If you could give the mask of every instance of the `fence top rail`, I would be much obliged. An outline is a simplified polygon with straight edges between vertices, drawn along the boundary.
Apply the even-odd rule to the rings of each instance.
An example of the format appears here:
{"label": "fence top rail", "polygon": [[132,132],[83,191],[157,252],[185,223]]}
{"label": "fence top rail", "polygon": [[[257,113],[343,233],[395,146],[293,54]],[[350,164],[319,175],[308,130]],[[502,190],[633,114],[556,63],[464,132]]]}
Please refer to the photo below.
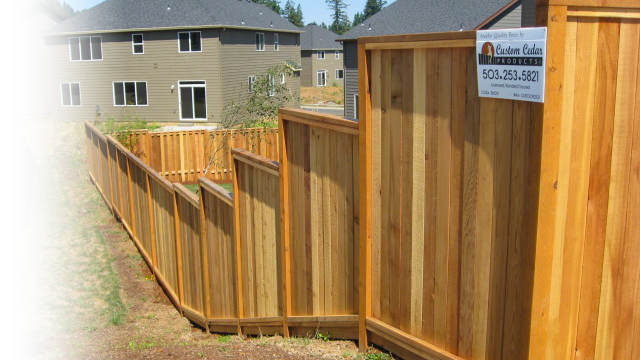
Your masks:
{"label": "fence top rail", "polygon": [[245,163],[265,171],[276,176],[279,176],[279,163],[270,159],[258,155],[242,149],[236,148],[232,149],[232,151],[234,158]]}
{"label": "fence top rail", "polygon": [[106,136],[99,131],[95,126],[87,121],[85,121],[85,126],[87,127],[94,133],[102,140],[106,142],[107,141]]}
{"label": "fence top rail", "polygon": [[284,121],[290,121],[328,129],[347,133],[355,135],[359,135],[359,123],[356,121],[346,119],[338,116],[325,114],[292,108],[280,108],[279,111]]}
{"label": "fence top rail", "polygon": [[549,0],[549,5],[554,6],[570,6],[593,7],[605,7],[628,8],[640,8],[640,1],[636,0]]}
{"label": "fence top rail", "polygon": [[197,208],[200,206],[198,197],[196,195],[181,184],[179,183],[173,183],[174,189],[177,196],[180,196],[184,198]]}
{"label": "fence top rail", "polygon": [[231,206],[233,206],[233,199],[232,194],[227,191],[219,185],[205,178],[202,177],[197,180],[202,189],[207,191],[218,198],[226,203]]}
{"label": "fence top rail", "polygon": [[475,42],[476,36],[476,30],[470,30],[468,31],[440,32],[432,33],[411,34],[397,35],[374,36],[362,37],[358,38],[358,43],[361,44],[386,43],[417,42],[447,41],[466,40],[471,40]]}
{"label": "fence top rail", "polygon": [[158,172],[151,168],[147,168],[147,172],[151,178],[153,180],[157,182],[167,190],[171,192],[173,192],[173,184],[169,181],[161,176]]}
{"label": "fence top rail", "polygon": [[[247,133],[261,131],[267,131],[271,130],[274,131],[277,129],[273,129],[264,127],[255,127],[257,128],[233,129],[226,129],[204,130],[206,129],[189,130],[189,129],[173,131],[165,131],[149,132],[150,136],[153,137],[170,136],[174,135],[195,133],[206,134],[217,134],[227,132],[227,131]],[[136,133],[133,130],[132,133]]]}

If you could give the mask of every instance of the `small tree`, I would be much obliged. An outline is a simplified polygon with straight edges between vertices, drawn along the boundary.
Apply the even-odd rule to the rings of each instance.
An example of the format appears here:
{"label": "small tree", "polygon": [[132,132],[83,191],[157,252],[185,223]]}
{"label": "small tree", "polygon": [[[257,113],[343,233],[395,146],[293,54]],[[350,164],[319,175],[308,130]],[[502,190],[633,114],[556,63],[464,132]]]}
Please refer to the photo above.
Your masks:
{"label": "small tree", "polygon": [[[220,125],[222,129],[221,139],[209,154],[204,174],[207,174],[212,166],[216,167],[220,165],[218,158],[220,151],[229,151],[229,142],[237,131],[253,127],[277,127],[278,109],[293,101],[295,97],[287,86],[286,80],[283,84],[282,79],[292,76],[293,72],[288,66],[273,66],[264,72],[256,74],[251,86],[247,83],[242,86],[236,99],[231,101],[223,107]],[[261,140],[258,133],[257,138],[252,139],[254,147]],[[213,137],[208,140],[213,142]]]}

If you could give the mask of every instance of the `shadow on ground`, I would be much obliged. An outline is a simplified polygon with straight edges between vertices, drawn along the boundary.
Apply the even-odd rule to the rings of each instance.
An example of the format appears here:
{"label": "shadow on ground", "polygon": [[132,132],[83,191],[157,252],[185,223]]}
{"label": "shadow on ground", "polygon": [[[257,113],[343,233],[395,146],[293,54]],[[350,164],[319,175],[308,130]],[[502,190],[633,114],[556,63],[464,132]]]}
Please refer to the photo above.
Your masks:
{"label": "shadow on ground", "polygon": [[5,135],[4,144],[4,232],[8,232],[24,228],[29,227],[29,213],[31,206],[31,193],[33,185],[34,160],[28,145],[26,136]]}
{"label": "shadow on ground", "polygon": [[45,350],[49,349],[49,345],[47,343],[47,338],[42,335],[42,331],[27,330],[18,337],[14,339],[4,339],[4,359],[14,359],[20,357],[35,357],[44,354]]}

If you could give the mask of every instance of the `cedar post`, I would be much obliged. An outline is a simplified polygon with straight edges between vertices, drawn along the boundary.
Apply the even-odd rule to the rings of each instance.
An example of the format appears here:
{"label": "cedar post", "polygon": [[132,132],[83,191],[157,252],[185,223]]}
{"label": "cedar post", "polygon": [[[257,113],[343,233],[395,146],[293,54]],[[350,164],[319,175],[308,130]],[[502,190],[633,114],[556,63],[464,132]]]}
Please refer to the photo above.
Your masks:
{"label": "cedar post", "polygon": [[366,351],[368,344],[368,340],[366,328],[366,319],[371,316],[371,203],[372,159],[371,142],[372,138],[371,119],[371,104],[369,78],[370,53],[365,50],[365,45],[358,43],[359,92],[360,105],[359,112],[359,131],[360,211],[359,268],[359,337],[359,351]]}
{"label": "cedar post", "polygon": [[290,250],[289,205],[289,197],[288,152],[286,140],[286,129],[282,113],[278,113],[278,125],[279,129],[278,133],[279,141],[279,173],[280,195],[281,221],[282,246],[283,262],[283,322],[283,335],[289,338],[288,318],[291,314],[292,293],[291,284],[291,262],[289,250]]}

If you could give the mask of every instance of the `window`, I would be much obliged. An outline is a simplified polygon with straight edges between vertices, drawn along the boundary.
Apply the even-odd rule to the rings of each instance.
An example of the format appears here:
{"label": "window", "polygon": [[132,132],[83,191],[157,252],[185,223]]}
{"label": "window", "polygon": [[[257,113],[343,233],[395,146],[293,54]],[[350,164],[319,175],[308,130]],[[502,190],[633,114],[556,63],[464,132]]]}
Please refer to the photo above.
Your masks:
{"label": "window", "polygon": [[249,93],[253,92],[253,89],[255,80],[255,76],[249,76],[248,79],[248,85]]}
{"label": "window", "polygon": [[359,119],[359,96],[358,94],[354,94],[354,117],[355,119]]}
{"label": "window", "polygon": [[202,52],[201,41],[201,31],[193,31],[191,32],[178,32],[179,46],[179,52]]}
{"label": "window", "polygon": [[338,79],[343,79],[344,77],[344,70],[342,69],[336,69],[335,72],[335,78]]}
{"label": "window", "polygon": [[267,95],[270,96],[274,96],[275,94],[275,75],[271,74],[267,74],[267,82],[268,86]]}
{"label": "window", "polygon": [[325,59],[325,51],[317,51],[317,58],[320,59]]}
{"label": "window", "polygon": [[114,106],[148,106],[147,95],[147,82],[113,82]]}
{"label": "window", "polygon": [[70,52],[70,56],[72,61],[83,61],[102,60],[102,45],[100,36],[87,36],[83,37],[73,37],[69,38]]}
{"label": "window", "polygon": [[280,74],[280,84],[285,84],[285,74],[283,73],[284,74]]}
{"label": "window", "polygon": [[206,86],[205,81],[179,81],[180,120],[206,120],[207,116],[206,107]]}
{"label": "window", "polygon": [[279,34],[274,34],[274,51],[279,51]]}
{"label": "window", "polygon": [[132,44],[133,54],[144,54],[143,35],[144,34],[132,34]]}
{"label": "window", "polygon": [[264,33],[256,33],[256,51],[263,51],[265,50]]}
{"label": "window", "polygon": [[79,83],[61,83],[61,88],[62,106],[81,106],[80,85]]}
{"label": "window", "polygon": [[340,57],[340,53],[337,49],[335,52],[335,59],[339,59]]}
{"label": "window", "polygon": [[326,86],[327,78],[327,71],[325,70],[320,70],[318,71],[317,72],[317,86]]}

